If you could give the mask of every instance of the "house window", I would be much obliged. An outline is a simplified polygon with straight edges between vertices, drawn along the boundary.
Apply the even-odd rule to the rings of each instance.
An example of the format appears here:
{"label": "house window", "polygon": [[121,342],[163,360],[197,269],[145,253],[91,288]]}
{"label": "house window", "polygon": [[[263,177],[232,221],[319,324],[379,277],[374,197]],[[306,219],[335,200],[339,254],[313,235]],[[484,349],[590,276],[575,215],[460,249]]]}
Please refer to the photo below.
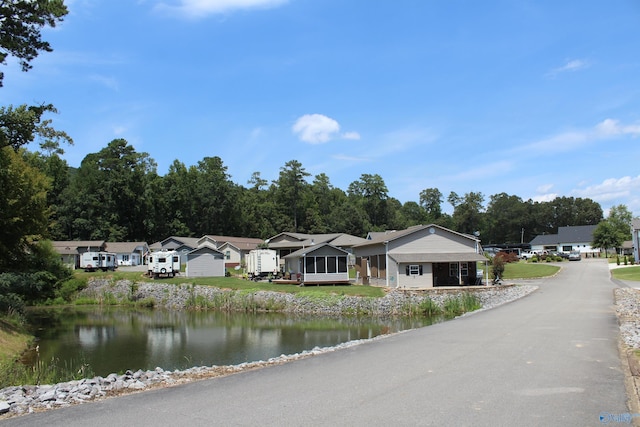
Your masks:
{"label": "house window", "polygon": [[125,254],[122,255],[122,260],[125,261],[129,261],[129,255]]}
{"label": "house window", "polygon": [[226,251],[225,254],[225,258],[228,260],[230,260],[230,251]]}
{"label": "house window", "polygon": [[324,257],[316,257],[315,260],[316,269],[316,273],[325,273],[326,271],[326,258]]}
{"label": "house window", "polygon": [[458,271],[459,266],[458,263],[450,263],[449,266],[449,276],[452,277],[459,277],[459,269]]}
{"label": "house window", "polygon": [[422,275],[422,265],[407,265],[406,268],[406,275],[409,276],[413,276]]}
{"label": "house window", "polygon": [[328,257],[327,258],[327,273],[336,273],[337,271],[337,258],[332,256]]}
{"label": "house window", "polygon": [[313,257],[306,257],[305,260],[305,269],[306,273],[315,273],[315,258]]}
{"label": "house window", "polygon": [[347,264],[347,257],[345,256],[339,256],[338,258],[337,256],[338,266],[338,272],[341,273],[345,273],[348,271]]}
{"label": "house window", "polygon": [[467,277],[468,275],[468,263],[461,263],[460,268],[461,266],[461,276],[463,277]]}

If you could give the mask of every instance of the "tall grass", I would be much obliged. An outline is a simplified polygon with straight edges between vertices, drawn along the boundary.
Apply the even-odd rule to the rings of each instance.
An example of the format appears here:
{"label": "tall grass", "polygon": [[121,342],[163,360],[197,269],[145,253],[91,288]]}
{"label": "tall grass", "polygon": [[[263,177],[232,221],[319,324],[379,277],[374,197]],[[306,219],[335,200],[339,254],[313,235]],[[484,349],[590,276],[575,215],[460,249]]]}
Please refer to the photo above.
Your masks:
{"label": "tall grass", "polygon": [[21,363],[7,358],[0,362],[0,389],[5,387],[17,385],[32,385],[51,384],[94,377],[95,375],[90,366],[82,360],[72,361],[65,361],[61,364],[59,359],[53,358],[48,361],[44,361],[37,358],[34,364],[30,366]]}

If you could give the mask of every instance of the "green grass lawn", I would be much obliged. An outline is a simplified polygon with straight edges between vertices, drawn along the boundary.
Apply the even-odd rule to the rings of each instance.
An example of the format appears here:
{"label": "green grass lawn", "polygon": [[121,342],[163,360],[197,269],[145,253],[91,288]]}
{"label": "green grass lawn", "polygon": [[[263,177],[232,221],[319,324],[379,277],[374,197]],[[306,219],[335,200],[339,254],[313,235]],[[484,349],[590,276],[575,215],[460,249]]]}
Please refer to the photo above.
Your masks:
{"label": "green grass lawn", "polygon": [[[152,282],[178,284],[187,283],[249,292],[258,290],[292,293],[303,293],[333,294],[369,297],[381,297],[385,295],[385,289],[378,287],[357,285],[345,286],[310,286],[302,287],[295,285],[288,285],[260,282],[255,282],[236,277],[215,277],[193,278],[178,277],[172,278],[150,279],[141,272],[123,272],[119,271],[105,273],[97,272],[89,273],[78,271],[76,277],[86,279],[93,277],[107,277],[114,281],[121,280],[129,280],[139,282]],[[536,263],[518,262],[506,264],[503,279],[521,279],[545,277],[552,276],[560,270],[560,266],[543,263]],[[482,262],[478,268],[485,268]]]}
{"label": "green grass lawn", "polygon": [[[511,263],[505,264],[505,270],[502,279],[522,279],[546,277],[554,275],[560,270],[560,266],[544,263],[533,263],[522,261]],[[483,263],[479,263],[478,268],[482,269],[486,268]],[[491,272],[491,266],[488,266],[490,279],[492,279]]]}
{"label": "green grass lawn", "polygon": [[517,263],[510,263],[505,265],[504,279],[521,279],[545,277],[551,276],[557,273],[561,267],[545,263],[535,263],[519,262]]}
{"label": "green grass lawn", "polygon": [[137,282],[154,282],[161,283],[182,284],[187,283],[197,285],[218,287],[225,289],[242,290],[247,292],[259,290],[292,293],[298,293],[303,292],[307,293],[334,294],[371,297],[382,297],[385,293],[382,288],[377,287],[357,285],[345,286],[308,286],[302,287],[295,285],[287,285],[262,282],[255,282],[235,277],[213,277],[191,278],[182,277],[154,279],[147,277],[141,272],[123,272],[117,271],[106,273],[96,272],[90,273],[80,272],[76,272],[76,277],[86,279],[93,277],[107,277],[115,281],[120,280],[129,280]]}
{"label": "green grass lawn", "polygon": [[640,266],[629,267],[619,268],[611,270],[611,273],[614,278],[621,280],[636,281],[640,281]]}

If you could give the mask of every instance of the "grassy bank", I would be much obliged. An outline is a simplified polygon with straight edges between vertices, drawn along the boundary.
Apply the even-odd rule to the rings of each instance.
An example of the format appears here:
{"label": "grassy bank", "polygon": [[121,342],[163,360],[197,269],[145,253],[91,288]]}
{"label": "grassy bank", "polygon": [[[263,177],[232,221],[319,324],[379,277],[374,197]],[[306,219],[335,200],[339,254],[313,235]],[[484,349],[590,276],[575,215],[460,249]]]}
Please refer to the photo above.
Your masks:
{"label": "grassy bank", "polygon": [[192,278],[180,277],[156,279],[152,279],[139,272],[131,272],[118,271],[114,272],[104,273],[96,272],[92,273],[78,272],[74,273],[77,279],[87,280],[90,278],[106,278],[114,282],[121,280],[129,280],[133,282],[151,282],[174,284],[178,285],[186,283],[196,285],[217,287],[223,289],[239,290],[248,292],[261,290],[296,294],[302,292],[306,292],[326,294],[336,294],[353,296],[372,297],[383,297],[385,293],[383,289],[375,287],[365,286],[310,286],[302,287],[290,284],[279,284],[264,282],[255,282],[236,277],[204,277]]}
{"label": "grassy bank", "polygon": [[32,336],[28,334],[20,327],[4,319],[0,319],[0,361],[14,360],[23,352],[27,349],[33,338]]}
{"label": "grassy bank", "polygon": [[[181,277],[157,279],[152,279],[146,276],[141,272],[132,272],[120,271],[105,273],[96,272],[88,273],[79,271],[74,274],[77,279],[86,280],[90,278],[103,277],[115,282],[119,280],[129,280],[133,282],[153,282],[175,284],[182,284],[187,283],[196,285],[216,287],[226,289],[245,291],[256,291],[261,290],[296,294],[302,292],[325,294],[333,294],[368,297],[382,297],[386,294],[383,288],[368,286],[313,286],[301,287],[289,284],[285,285],[265,282],[255,282],[236,277],[213,277],[191,278]],[[521,279],[547,277],[556,274],[559,270],[560,266],[543,263],[535,263],[518,262],[505,265],[504,279]],[[484,268],[484,264],[480,264],[479,268]]]}

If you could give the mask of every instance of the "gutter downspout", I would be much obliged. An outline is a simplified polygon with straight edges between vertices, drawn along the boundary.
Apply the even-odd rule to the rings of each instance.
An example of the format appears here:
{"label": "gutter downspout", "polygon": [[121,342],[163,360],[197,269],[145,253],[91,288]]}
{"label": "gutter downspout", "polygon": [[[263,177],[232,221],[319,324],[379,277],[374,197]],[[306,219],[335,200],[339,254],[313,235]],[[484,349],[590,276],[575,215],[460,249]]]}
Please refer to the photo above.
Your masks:
{"label": "gutter downspout", "polygon": [[385,276],[386,286],[388,289],[389,285],[389,265],[388,246],[388,241],[384,241],[383,243],[385,247],[385,270],[386,268]]}

